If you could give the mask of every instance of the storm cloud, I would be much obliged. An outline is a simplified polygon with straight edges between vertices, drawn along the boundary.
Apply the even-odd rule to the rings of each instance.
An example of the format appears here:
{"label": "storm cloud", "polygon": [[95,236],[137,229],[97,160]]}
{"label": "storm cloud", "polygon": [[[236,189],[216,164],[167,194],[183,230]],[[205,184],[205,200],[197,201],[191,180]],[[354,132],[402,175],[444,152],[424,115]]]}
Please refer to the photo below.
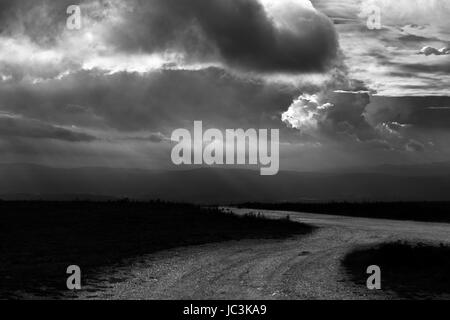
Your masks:
{"label": "storm cloud", "polygon": [[[255,0],[236,0],[232,1],[210,0],[179,1],[173,0],[133,1],[133,9],[126,12],[124,25],[118,25],[111,30],[111,41],[122,50],[128,51],[143,50],[151,53],[169,50],[181,51],[191,60],[221,61],[230,66],[252,71],[271,72],[287,72],[292,73],[301,72],[324,71],[331,66],[337,54],[337,39],[332,23],[327,17],[310,7],[301,7],[301,3],[307,1],[289,2],[296,16],[288,16],[286,12],[271,17],[261,3]],[[282,24],[277,24],[277,18],[282,19],[282,15],[285,19]]]}
{"label": "storm cloud", "polygon": [[[84,29],[77,33],[70,33],[63,27],[67,17],[66,9],[70,1],[28,0],[2,2],[0,9],[0,35],[18,38],[29,47],[37,46],[42,50],[52,47],[63,52],[67,65],[70,61],[72,66],[87,63],[86,59],[99,55],[103,58],[112,57],[123,54],[130,55],[149,55],[170,56],[167,63],[190,64],[218,64],[250,72],[274,73],[323,72],[332,67],[338,57],[338,45],[336,32],[330,19],[313,8],[308,0],[291,1],[285,0],[269,3],[265,0],[235,0],[231,1],[215,0],[196,0],[188,1],[166,0],[104,0],[100,1],[86,0],[81,2],[83,17]],[[95,38],[98,48],[86,48],[86,29],[91,30],[87,37]],[[68,38],[79,35],[81,44],[68,48],[70,44]],[[85,49],[84,58],[74,51]]]}

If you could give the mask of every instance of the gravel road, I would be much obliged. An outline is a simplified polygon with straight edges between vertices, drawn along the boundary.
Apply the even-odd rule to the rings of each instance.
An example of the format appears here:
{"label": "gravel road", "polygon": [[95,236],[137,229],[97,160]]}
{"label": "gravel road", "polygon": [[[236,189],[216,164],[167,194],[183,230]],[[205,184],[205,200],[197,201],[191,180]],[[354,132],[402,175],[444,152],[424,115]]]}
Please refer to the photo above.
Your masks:
{"label": "gravel road", "polygon": [[283,218],[289,215],[292,220],[306,223],[319,227],[313,234],[281,240],[254,240],[234,241],[174,249],[142,257],[139,261],[134,261],[126,268],[108,270],[110,277],[124,280],[113,283],[105,278],[106,289],[99,291],[94,288],[89,289],[80,295],[84,299],[393,299],[398,298],[394,292],[378,291],[369,291],[366,287],[350,282],[340,263],[345,254],[357,246],[380,243],[386,241],[406,240],[450,243],[450,224],[359,218],[264,210],[233,209],[234,213],[260,212],[270,218]]}

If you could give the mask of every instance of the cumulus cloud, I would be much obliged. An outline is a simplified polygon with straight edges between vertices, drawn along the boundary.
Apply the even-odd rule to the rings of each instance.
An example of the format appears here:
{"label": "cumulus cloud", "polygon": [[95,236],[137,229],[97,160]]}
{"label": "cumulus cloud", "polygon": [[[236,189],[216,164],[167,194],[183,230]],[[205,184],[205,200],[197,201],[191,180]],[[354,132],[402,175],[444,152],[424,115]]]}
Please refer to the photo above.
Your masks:
{"label": "cumulus cloud", "polygon": [[292,102],[287,111],[282,114],[282,121],[292,128],[298,129],[303,133],[313,133],[324,119],[329,109],[335,107],[330,103],[320,104],[317,95],[302,94],[302,95]]}
{"label": "cumulus cloud", "polygon": [[374,130],[367,121],[365,117],[365,109],[369,102],[369,94],[366,92],[323,92],[318,95],[303,95],[294,101],[286,112],[282,114],[282,120],[291,127],[300,130],[300,132],[319,139],[324,138],[336,140],[350,138],[356,141],[367,141],[375,138]]}

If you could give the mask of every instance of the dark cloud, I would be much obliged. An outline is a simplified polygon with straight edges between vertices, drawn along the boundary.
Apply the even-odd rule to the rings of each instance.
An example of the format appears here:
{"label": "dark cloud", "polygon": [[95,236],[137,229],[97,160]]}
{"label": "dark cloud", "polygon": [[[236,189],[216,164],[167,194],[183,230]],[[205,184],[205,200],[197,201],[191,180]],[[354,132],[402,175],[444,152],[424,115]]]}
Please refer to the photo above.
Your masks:
{"label": "dark cloud", "polygon": [[[192,0],[188,1],[170,0],[133,0],[125,1],[117,0],[105,1],[83,0],[76,3],[82,5],[84,18],[105,23],[106,28],[104,40],[120,51],[128,53],[163,53],[169,51],[182,54],[191,62],[217,62],[241,69],[259,72],[286,72],[290,73],[323,71],[332,66],[337,56],[338,48],[337,38],[332,22],[324,15],[311,9],[301,9],[288,27],[279,29],[258,0]],[[46,0],[2,0],[0,6],[0,33],[9,36],[25,36],[40,45],[50,46],[56,42],[63,31],[67,19],[66,8],[74,2],[67,0],[58,1]],[[110,15],[120,15],[115,18]]]}
{"label": "dark cloud", "polygon": [[441,107],[446,107],[450,106],[450,97],[437,96],[421,97],[386,97],[376,96],[371,98],[371,102],[367,108],[367,116],[371,123],[381,123],[390,121],[410,125],[416,128],[431,130],[442,129],[450,129],[450,113],[448,109]]}
{"label": "dark cloud", "polygon": [[260,3],[256,0],[194,0],[188,1],[164,0],[136,1],[130,2],[133,8],[125,13],[124,23],[113,27],[110,34],[110,39],[119,49],[129,52],[142,50],[150,53],[171,50],[184,52],[190,59],[204,62],[208,60],[219,60],[231,66],[247,70],[266,72],[287,72],[291,73],[317,71],[323,71],[330,67],[337,55],[337,38],[331,21],[325,16],[313,10],[305,9],[297,16],[292,27],[295,30],[277,28]]}
{"label": "dark cloud", "polygon": [[70,142],[89,142],[95,140],[95,137],[84,133],[76,132],[71,130],[46,123],[38,120],[30,119],[4,113],[0,113],[0,138],[17,137],[39,139],[52,139]]}
{"label": "dark cloud", "polygon": [[143,74],[122,72],[114,74],[98,71],[81,71],[67,76],[59,80],[51,80],[32,85],[28,84],[13,85],[0,87],[0,106],[5,110],[49,122],[63,124],[67,126],[76,125],[81,127],[113,129],[125,132],[145,130],[169,134],[174,129],[192,125],[194,120],[203,120],[206,125],[219,128],[251,127],[251,128],[283,126],[279,119],[281,113],[296,94],[297,89],[278,84],[272,84],[245,78],[236,77],[221,69],[212,68],[198,71],[180,70],[165,70]]}
{"label": "dark cloud", "polygon": [[368,93],[336,93],[330,96],[330,101],[333,101],[334,107],[329,109],[324,125],[329,134],[338,133],[352,135],[362,141],[374,139],[375,135],[372,126],[367,121],[365,117],[365,110],[370,101],[370,97]]}

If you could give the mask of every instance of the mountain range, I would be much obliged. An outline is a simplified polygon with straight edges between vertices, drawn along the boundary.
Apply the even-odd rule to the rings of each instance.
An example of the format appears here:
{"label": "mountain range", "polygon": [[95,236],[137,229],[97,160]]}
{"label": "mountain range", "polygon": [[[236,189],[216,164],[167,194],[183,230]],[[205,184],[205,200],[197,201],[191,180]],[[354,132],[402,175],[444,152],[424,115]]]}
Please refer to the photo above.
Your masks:
{"label": "mountain range", "polygon": [[210,168],[202,168],[187,170],[157,171],[134,169],[124,169],[93,167],[79,168],[58,168],[29,164],[1,164],[0,169],[0,199],[7,200],[41,199],[50,200],[66,200],[81,199],[104,200],[122,198],[128,198],[142,200],[152,200],[157,199],[173,201],[213,204],[248,202],[343,201],[437,201],[448,200],[450,195],[450,164],[436,164],[402,167],[388,165],[364,170],[356,168],[334,172],[301,172],[283,171],[275,176],[260,176],[257,170]]}

